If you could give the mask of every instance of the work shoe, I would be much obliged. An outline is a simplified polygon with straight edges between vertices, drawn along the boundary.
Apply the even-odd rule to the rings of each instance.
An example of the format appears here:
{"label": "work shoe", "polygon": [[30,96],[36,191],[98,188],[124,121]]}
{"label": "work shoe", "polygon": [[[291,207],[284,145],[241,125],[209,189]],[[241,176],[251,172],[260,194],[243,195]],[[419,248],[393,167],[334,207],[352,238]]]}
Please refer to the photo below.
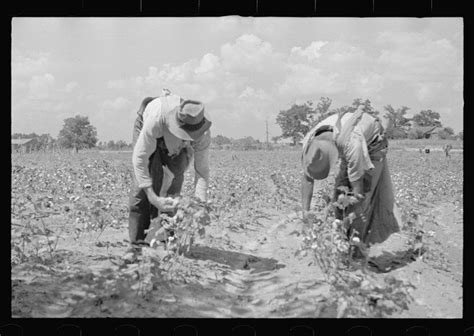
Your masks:
{"label": "work shoe", "polygon": [[147,241],[143,240],[138,240],[136,241],[131,243],[131,248],[133,248],[141,250],[142,247],[149,247],[149,243]]}
{"label": "work shoe", "polygon": [[143,241],[137,241],[130,244],[130,245],[125,252],[124,256],[121,258],[127,263],[133,263],[137,261],[138,260],[138,256],[142,253],[142,248],[144,247],[148,247],[149,245],[147,242]]}

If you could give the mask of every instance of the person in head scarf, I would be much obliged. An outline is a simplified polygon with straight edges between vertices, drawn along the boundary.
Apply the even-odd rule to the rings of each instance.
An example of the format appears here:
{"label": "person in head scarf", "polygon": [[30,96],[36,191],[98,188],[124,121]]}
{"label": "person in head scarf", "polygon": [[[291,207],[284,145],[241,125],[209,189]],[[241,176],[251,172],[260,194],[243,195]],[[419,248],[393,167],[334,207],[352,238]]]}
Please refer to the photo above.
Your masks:
{"label": "person in head scarf", "polygon": [[302,163],[303,171],[301,190],[303,211],[305,217],[310,209],[314,185],[314,180],[321,180],[327,178],[332,167],[338,167],[332,199],[336,202],[342,191],[338,187],[345,186],[358,197],[358,201],[347,209],[346,213],[353,213],[352,223],[348,225],[348,219],[342,218],[342,212],[336,209],[336,217],[344,221],[347,226],[349,236],[355,237],[367,244],[383,242],[390,234],[399,231],[400,215],[395,203],[394,194],[386,157],[388,142],[385,136],[384,128],[379,119],[365,112],[360,106],[356,111],[337,114],[332,115],[323,120],[307,133],[303,141]]}

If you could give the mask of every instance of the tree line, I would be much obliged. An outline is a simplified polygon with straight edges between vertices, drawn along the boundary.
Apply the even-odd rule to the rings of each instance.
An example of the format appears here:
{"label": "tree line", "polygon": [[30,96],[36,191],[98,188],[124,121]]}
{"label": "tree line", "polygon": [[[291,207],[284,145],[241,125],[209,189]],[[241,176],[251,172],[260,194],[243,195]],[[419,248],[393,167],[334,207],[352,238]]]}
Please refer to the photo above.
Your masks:
{"label": "tree line", "polygon": [[252,137],[248,136],[241,138],[235,139],[220,135],[216,135],[218,136],[212,137],[211,148],[218,149],[223,149],[246,150],[261,150],[269,148],[268,144]]}
{"label": "tree line", "polygon": [[[360,98],[354,99],[351,105],[336,108],[332,108],[332,99],[322,96],[316,104],[309,100],[301,104],[293,104],[289,109],[279,111],[276,120],[282,131],[282,135],[271,137],[274,145],[281,139],[290,139],[293,145],[299,143],[307,132],[319,122],[329,116],[334,114],[355,111],[361,105],[364,111],[379,118],[380,112],[373,107],[369,99],[364,100]],[[43,149],[62,148],[72,149],[76,151],[89,148],[96,148],[100,150],[132,150],[132,144],[128,144],[122,140],[117,141],[99,142],[97,136],[97,131],[86,116],[76,115],[65,120],[56,140],[48,134],[37,135],[36,133],[25,134],[19,133],[12,134],[12,139],[35,139],[34,149],[39,150]],[[440,118],[440,114],[429,109],[420,111],[411,118],[407,118],[407,111],[411,108],[404,106],[395,108],[388,104],[384,108],[386,113],[381,117],[386,119],[386,134],[389,139],[420,139],[429,134],[430,129],[441,128],[437,133],[440,139],[463,139],[463,130],[456,135],[451,127],[443,127]],[[229,138],[221,135],[212,138],[212,147],[217,148],[229,148],[243,150],[270,149],[271,145],[249,136],[238,139]]]}
{"label": "tree line", "polygon": [[39,135],[35,133],[24,134],[22,133],[15,133],[11,135],[12,139],[33,139],[35,140],[31,150],[43,150],[59,148],[72,149],[77,152],[82,149],[96,148],[100,150],[122,150],[131,149],[132,145],[120,140],[116,142],[112,140],[105,142],[99,142],[97,136],[97,130],[90,122],[88,118],[89,117],[77,115],[76,116],[65,119],[63,126],[58,135],[57,139],[55,139],[49,134],[43,134]]}
{"label": "tree line", "polygon": [[[364,100],[360,98],[354,99],[352,105],[335,108],[331,108],[332,100],[327,97],[321,97],[318,103],[314,105],[313,101],[309,100],[301,104],[293,104],[288,110],[281,110],[277,116],[276,121],[282,130],[282,134],[276,138],[281,139],[291,139],[294,146],[300,141],[309,130],[322,120],[331,115],[341,112],[350,112],[354,111],[361,106],[365,112],[380,118],[380,112],[373,107],[369,99]],[[409,107],[403,106],[395,108],[390,105],[385,105],[384,109],[386,113],[381,117],[387,119],[386,133],[388,138],[393,139],[421,139],[427,136],[432,129],[437,128],[443,128],[437,132],[440,139],[452,139],[456,138],[463,139],[463,131],[455,135],[452,128],[443,126],[440,120],[440,114],[429,109],[420,111],[411,118],[406,117]]]}

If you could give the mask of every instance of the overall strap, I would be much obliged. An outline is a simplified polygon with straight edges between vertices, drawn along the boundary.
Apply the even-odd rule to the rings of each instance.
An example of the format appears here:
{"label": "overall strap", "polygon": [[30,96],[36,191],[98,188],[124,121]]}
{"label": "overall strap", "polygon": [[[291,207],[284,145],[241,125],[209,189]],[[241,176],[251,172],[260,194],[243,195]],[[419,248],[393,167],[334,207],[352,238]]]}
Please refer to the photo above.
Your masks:
{"label": "overall strap", "polygon": [[167,95],[160,97],[161,99],[162,105],[161,110],[162,108],[162,113],[167,113],[169,110],[169,104],[168,102]]}

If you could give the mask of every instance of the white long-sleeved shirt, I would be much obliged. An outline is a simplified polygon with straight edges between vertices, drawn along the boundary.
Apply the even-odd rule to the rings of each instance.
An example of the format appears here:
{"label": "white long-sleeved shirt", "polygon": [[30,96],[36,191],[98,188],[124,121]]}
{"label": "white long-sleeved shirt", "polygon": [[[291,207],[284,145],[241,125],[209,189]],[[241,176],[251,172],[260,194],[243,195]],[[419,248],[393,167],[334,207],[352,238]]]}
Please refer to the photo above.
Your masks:
{"label": "white long-sleeved shirt", "polygon": [[[145,188],[152,185],[152,178],[149,173],[148,166],[149,158],[156,149],[156,139],[163,137],[170,155],[177,154],[185,147],[189,148],[194,156],[195,180],[195,195],[202,200],[207,200],[207,191],[209,179],[209,147],[211,140],[210,130],[206,131],[202,136],[195,141],[184,141],[174,136],[167,128],[164,116],[166,112],[180,105],[180,97],[174,94],[156,98],[147,105],[143,114],[143,126],[134,148],[132,157],[132,161],[135,175],[139,188]],[[162,175],[166,177],[167,173]]]}

